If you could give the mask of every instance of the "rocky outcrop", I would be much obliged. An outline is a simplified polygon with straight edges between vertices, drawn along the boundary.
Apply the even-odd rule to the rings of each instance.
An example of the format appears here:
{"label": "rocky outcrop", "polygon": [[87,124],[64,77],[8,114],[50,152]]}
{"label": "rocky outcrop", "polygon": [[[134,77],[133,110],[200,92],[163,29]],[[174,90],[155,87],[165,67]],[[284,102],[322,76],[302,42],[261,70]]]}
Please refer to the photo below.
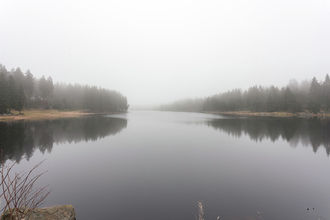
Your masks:
{"label": "rocky outcrop", "polygon": [[[32,210],[29,210],[26,215],[22,220],[76,220],[75,216],[75,212],[73,206],[71,205],[61,205],[59,206],[55,206],[44,208],[40,208]],[[5,220],[18,219],[16,218],[9,218],[11,217],[5,214],[5,215],[0,219]]]}

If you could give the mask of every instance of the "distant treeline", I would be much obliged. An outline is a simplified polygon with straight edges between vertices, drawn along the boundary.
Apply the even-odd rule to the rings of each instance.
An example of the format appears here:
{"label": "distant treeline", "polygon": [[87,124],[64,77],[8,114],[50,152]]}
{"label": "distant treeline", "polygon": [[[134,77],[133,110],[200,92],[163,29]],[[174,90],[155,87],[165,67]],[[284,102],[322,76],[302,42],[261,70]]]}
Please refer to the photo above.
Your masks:
{"label": "distant treeline", "polygon": [[36,79],[30,71],[24,73],[18,68],[8,71],[4,66],[0,64],[0,114],[8,113],[12,110],[20,111],[24,108],[35,108],[67,110],[82,110],[82,109],[95,112],[126,111],[128,107],[127,99],[118,92],[100,88],[93,86],[88,86],[65,84],[54,84],[51,77],[45,78],[44,76]]}
{"label": "distant treeline", "polygon": [[265,112],[300,112],[307,111],[315,113],[330,111],[330,80],[329,75],[326,75],[325,80],[319,83],[315,77],[310,81],[299,83],[293,79],[287,86],[280,88],[273,86],[268,87],[256,86],[250,88],[244,91],[237,89],[223,93],[217,94],[206,98],[185,100],[166,105],[160,106],[160,110],[183,111],[217,111],[221,112],[228,111],[242,111]]}

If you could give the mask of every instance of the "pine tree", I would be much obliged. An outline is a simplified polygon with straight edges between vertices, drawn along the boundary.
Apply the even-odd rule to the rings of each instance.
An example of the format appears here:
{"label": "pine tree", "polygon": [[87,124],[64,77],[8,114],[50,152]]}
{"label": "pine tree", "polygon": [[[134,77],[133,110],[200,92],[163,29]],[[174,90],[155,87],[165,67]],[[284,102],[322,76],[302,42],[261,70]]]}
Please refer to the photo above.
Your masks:
{"label": "pine tree", "polygon": [[273,86],[269,89],[266,103],[267,109],[267,111],[272,112],[279,111],[280,107],[280,93],[279,89]]}
{"label": "pine tree", "polygon": [[301,107],[299,103],[297,101],[296,97],[292,91],[287,87],[285,90],[284,95],[284,110],[288,112],[297,112],[301,111]]}
{"label": "pine tree", "polygon": [[34,78],[31,72],[28,70],[25,74],[24,79],[25,77],[23,85],[25,94],[28,99],[32,98],[34,90]]}
{"label": "pine tree", "polygon": [[8,87],[9,109],[15,109],[17,101],[18,91],[18,89],[17,89],[15,81],[12,75],[10,75],[9,78],[8,83]]}
{"label": "pine tree", "polygon": [[323,102],[325,110],[328,111],[330,110],[330,78],[328,74],[327,74],[324,81],[323,86]]}
{"label": "pine tree", "polygon": [[318,82],[315,77],[312,80],[309,93],[309,110],[310,110],[314,113],[318,113],[321,109],[321,87],[319,83]]}
{"label": "pine tree", "polygon": [[0,114],[3,114],[8,112],[9,103],[8,96],[8,82],[5,74],[2,70],[0,73]]}
{"label": "pine tree", "polygon": [[24,109],[23,108],[25,101],[25,96],[23,86],[19,86],[17,91],[17,95],[14,109],[20,112]]}

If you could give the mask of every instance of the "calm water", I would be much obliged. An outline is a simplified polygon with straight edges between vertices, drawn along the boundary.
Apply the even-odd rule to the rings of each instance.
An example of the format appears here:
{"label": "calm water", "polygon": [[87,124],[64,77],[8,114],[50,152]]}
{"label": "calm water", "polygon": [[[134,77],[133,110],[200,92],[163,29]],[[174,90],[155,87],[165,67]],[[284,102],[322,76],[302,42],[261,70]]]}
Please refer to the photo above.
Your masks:
{"label": "calm water", "polygon": [[[256,219],[279,220],[330,219],[330,121],[294,119],[248,118],[230,118],[197,113],[145,112],[139,111],[118,115],[37,122],[0,123],[0,146],[5,157],[19,162],[19,169],[28,168],[45,159],[41,169],[49,172],[40,180],[40,185],[49,184],[52,192],[44,205],[73,204],[77,213],[78,220],[102,219],[127,220],[192,220],[196,219],[196,203],[201,200],[204,204],[207,220],[215,220],[218,215],[231,219],[250,216]],[[308,211],[307,208],[316,208]]]}

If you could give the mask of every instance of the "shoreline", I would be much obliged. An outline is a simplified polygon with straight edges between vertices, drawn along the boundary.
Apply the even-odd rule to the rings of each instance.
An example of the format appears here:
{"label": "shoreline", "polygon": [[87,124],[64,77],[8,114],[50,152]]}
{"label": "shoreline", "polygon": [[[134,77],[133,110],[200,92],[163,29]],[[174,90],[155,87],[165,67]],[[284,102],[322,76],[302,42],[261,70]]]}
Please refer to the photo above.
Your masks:
{"label": "shoreline", "polygon": [[240,111],[236,111],[220,112],[216,112],[202,111],[202,113],[215,114],[219,115],[232,116],[252,117],[269,117],[286,118],[290,118],[294,117],[301,118],[330,118],[330,113],[321,113],[301,112],[296,113],[284,112],[260,112]]}
{"label": "shoreline", "polygon": [[111,114],[115,114],[113,113],[98,113],[88,112],[81,110],[64,111],[56,110],[47,110],[33,109],[29,109],[27,110],[23,110],[21,115],[17,112],[13,112],[13,114],[7,115],[0,115],[0,122],[20,121],[21,120],[31,121],[46,120],[51,120],[63,118],[75,118],[87,116],[98,115]]}

